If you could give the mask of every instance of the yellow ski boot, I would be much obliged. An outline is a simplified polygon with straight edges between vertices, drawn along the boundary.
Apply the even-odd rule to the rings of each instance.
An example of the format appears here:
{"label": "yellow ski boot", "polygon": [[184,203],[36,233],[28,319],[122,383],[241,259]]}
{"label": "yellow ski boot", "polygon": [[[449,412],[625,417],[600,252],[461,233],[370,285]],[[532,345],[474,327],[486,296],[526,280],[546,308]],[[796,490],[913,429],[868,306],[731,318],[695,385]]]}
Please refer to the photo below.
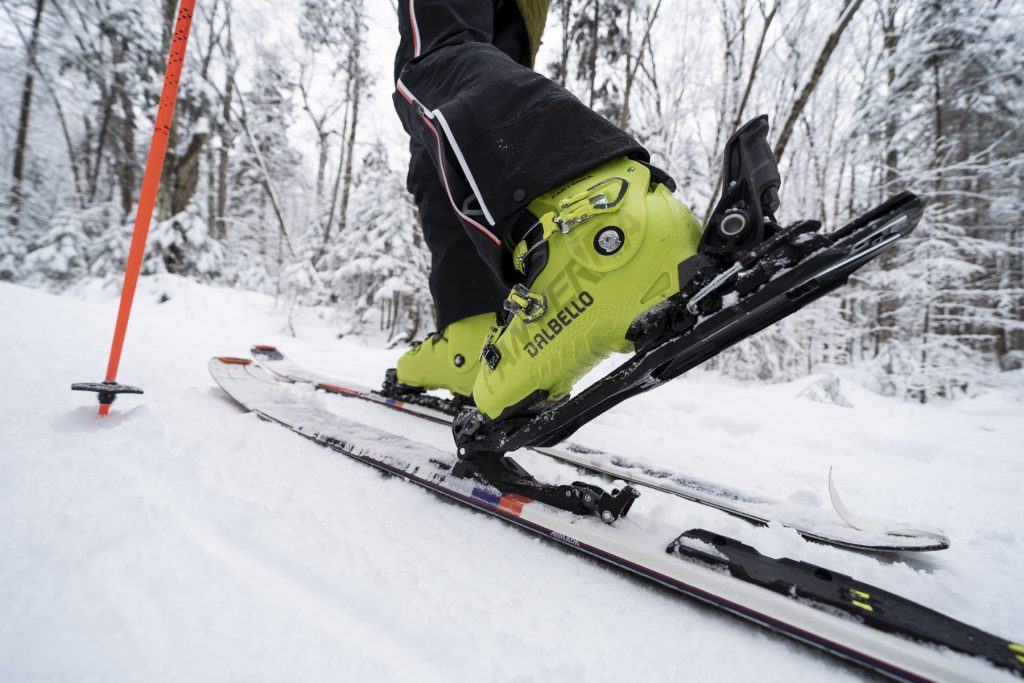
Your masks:
{"label": "yellow ski boot", "polygon": [[480,364],[480,351],[487,336],[496,325],[496,316],[492,312],[466,318],[452,323],[442,330],[417,343],[399,358],[395,371],[389,371],[385,383],[384,394],[398,398],[402,395],[415,395],[434,389],[445,389],[452,393],[460,404],[468,402]]}
{"label": "yellow ski boot", "polygon": [[580,378],[611,353],[633,349],[625,334],[637,316],[680,290],[679,264],[695,253],[701,236],[700,224],[663,184],[652,182],[650,170],[643,164],[624,157],[604,164],[563,187],[556,188],[534,200],[527,209],[539,220],[512,246],[515,266],[525,277],[525,283],[514,287],[504,305],[509,313],[506,324],[490,335],[483,350],[483,362],[471,391],[479,411],[490,420],[534,412],[566,397]]}

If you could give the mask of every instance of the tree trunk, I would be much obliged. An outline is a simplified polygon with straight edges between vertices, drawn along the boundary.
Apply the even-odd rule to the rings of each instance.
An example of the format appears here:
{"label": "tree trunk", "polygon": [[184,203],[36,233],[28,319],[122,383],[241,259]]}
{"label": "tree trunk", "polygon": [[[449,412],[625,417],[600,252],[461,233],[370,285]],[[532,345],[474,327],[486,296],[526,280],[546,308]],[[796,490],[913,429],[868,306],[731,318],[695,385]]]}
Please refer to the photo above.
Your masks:
{"label": "tree trunk", "polygon": [[24,164],[27,147],[27,137],[30,119],[40,24],[45,5],[45,0],[36,0],[35,16],[33,20],[31,37],[26,48],[26,72],[22,90],[12,172],[13,181],[11,195],[11,203],[12,211],[9,219],[12,226],[17,227],[18,223],[22,196],[22,185],[24,178]]}
{"label": "tree trunk", "polygon": [[[739,127],[747,104],[755,82],[766,37],[780,4],[776,2],[769,14],[764,17],[761,33],[755,50],[745,88],[727,133],[727,137],[731,136]],[[704,218],[704,224],[708,222],[714,209],[721,186],[724,179],[724,165],[719,171]]]}
{"label": "tree trunk", "polygon": [[572,21],[572,12],[573,0],[562,0],[561,9],[562,30],[561,51],[558,72],[559,84],[566,88],[568,81],[568,67],[573,30]]}
{"label": "tree trunk", "polygon": [[120,90],[121,107],[125,122],[121,137],[121,158],[118,165],[118,176],[121,194],[121,203],[123,215],[126,217],[130,215],[138,188],[136,179],[135,150],[134,142],[135,128],[134,113],[131,101],[126,92]]}
{"label": "tree trunk", "polygon": [[[228,67],[222,104],[220,131],[220,146],[217,173],[216,226],[215,237],[221,240],[225,240],[227,236],[227,230],[225,216],[227,201],[229,161],[229,136],[231,129],[231,104],[233,96],[234,82],[234,71],[233,66]],[[234,56],[229,17],[228,21],[227,60],[230,65],[234,65]]]}
{"label": "tree trunk", "polygon": [[[318,158],[314,205],[316,214],[315,220],[320,221],[323,217],[323,196],[327,164],[330,150],[329,138],[331,131],[326,129],[326,121],[331,112],[332,107],[329,105],[318,114],[313,111],[304,77],[300,75],[298,86],[303,102],[303,107],[309,118],[317,134],[317,141]],[[304,73],[306,66],[304,62],[300,68]]]}
{"label": "tree trunk", "polygon": [[[634,83],[643,60],[643,54],[648,45],[653,27],[661,8],[662,0],[658,0],[654,8],[646,16],[646,25],[635,56],[632,55],[633,44],[631,26],[627,31],[629,36],[626,60],[625,81],[623,91],[623,108],[620,116],[619,127],[624,129],[628,126],[630,115],[630,100]],[[632,5],[629,10],[627,25],[631,24]]]}
{"label": "tree trunk", "polygon": [[98,187],[99,176],[102,165],[103,154],[105,150],[113,100],[109,92],[105,87],[101,87],[101,99],[104,103],[93,163],[88,181],[87,202],[91,203],[95,200]]}
{"label": "tree trunk", "polygon": [[[887,2],[882,11],[883,48],[887,62],[886,69],[886,82],[889,99],[893,98],[896,78],[895,61],[898,38],[896,27],[896,9],[895,2]],[[899,127],[898,108],[893,100],[888,107],[890,113],[884,122],[885,150],[883,162],[884,187],[886,192],[896,192],[898,153],[893,139]],[[887,345],[892,342],[898,298],[894,293],[888,290],[882,290],[879,294],[877,312],[878,344]],[[879,268],[887,270],[893,266],[893,251],[882,253],[879,259]]]}
{"label": "tree trunk", "polygon": [[239,91],[239,103],[241,110],[239,122],[260,169],[262,177],[262,185],[266,196],[270,202],[278,225],[279,237],[278,262],[278,291],[279,293],[280,267],[284,257],[283,250],[286,246],[290,258],[294,258],[294,250],[288,234],[283,212],[271,182],[271,177],[257,141],[248,126],[246,108],[244,99]]}
{"label": "tree trunk", "polygon": [[215,154],[212,145],[207,147],[206,170],[207,170],[206,185],[207,190],[206,197],[207,233],[213,238],[217,239],[216,196],[216,171]]}
{"label": "tree trunk", "polygon": [[633,24],[634,6],[631,2],[626,9],[626,26],[625,33],[626,37],[625,42],[627,47],[625,51],[625,65],[623,87],[623,103],[618,122],[618,127],[624,130],[627,124],[629,115],[629,99],[632,87],[632,80],[631,75],[636,73],[633,70],[633,62],[634,58],[631,52],[633,40]]}
{"label": "tree trunk", "polygon": [[202,155],[202,151],[208,136],[204,133],[194,135],[185,153],[175,160],[174,173],[174,180],[171,197],[170,208],[171,216],[176,215],[187,208],[198,187],[199,173],[200,169],[199,164]]}
{"label": "tree trunk", "polygon": [[[156,221],[166,220],[174,215],[172,207],[174,203],[174,187],[177,183],[175,176],[177,137],[177,122],[181,108],[177,107],[175,111],[168,136],[167,150],[162,169],[162,181],[158,190],[158,196],[156,206]],[[170,49],[178,4],[177,0],[163,0],[163,14],[162,49],[161,55],[166,59]]]}
{"label": "tree trunk", "polygon": [[329,150],[329,133],[321,130],[318,134],[319,144],[319,152],[316,185],[315,204],[318,220],[320,217],[323,204],[323,193],[326,168]]}
{"label": "tree trunk", "polygon": [[[79,173],[79,163],[74,141],[72,139],[63,106],[51,81],[37,63],[32,64],[33,69],[50,95],[61,129],[65,144],[72,176],[77,201],[80,205],[83,199],[81,181]],[[4,10],[25,48],[27,53],[31,52],[30,41],[22,32],[6,4],[3,4]]]}
{"label": "tree trunk", "polygon": [[342,183],[342,191],[338,217],[338,233],[343,232],[347,226],[347,211],[351,192],[354,149],[362,91],[362,78],[359,70],[360,46],[358,41],[354,47],[350,64],[349,77],[353,79],[351,117],[349,124],[344,175]]}
{"label": "tree trunk", "polygon": [[600,0],[592,0],[593,9],[593,13],[587,61],[588,77],[588,90],[589,96],[588,103],[588,107],[593,109],[595,100],[596,75],[599,33],[600,11]]}
{"label": "tree trunk", "polygon": [[[886,79],[888,92],[890,99],[894,93],[896,78],[895,57],[899,38],[896,29],[896,9],[894,3],[888,3],[885,12],[883,26],[883,48],[887,61]],[[898,151],[893,139],[899,127],[898,107],[890,106],[890,114],[885,121],[885,187],[888,192],[893,193],[897,191],[896,185],[898,178]]]}
{"label": "tree trunk", "polygon": [[[342,177],[344,172],[347,146],[343,140],[339,147],[338,167],[333,184],[332,195],[327,218],[325,222],[323,236],[320,247],[313,259],[314,266],[325,253],[329,243],[336,212]],[[350,96],[343,117],[342,130],[347,132],[350,112],[351,98]],[[348,93],[351,94],[351,86]]]}
{"label": "tree trunk", "polygon": [[161,26],[162,30],[161,37],[161,43],[162,55],[167,56],[170,51],[178,5],[178,0],[162,0],[162,6],[163,20]]}

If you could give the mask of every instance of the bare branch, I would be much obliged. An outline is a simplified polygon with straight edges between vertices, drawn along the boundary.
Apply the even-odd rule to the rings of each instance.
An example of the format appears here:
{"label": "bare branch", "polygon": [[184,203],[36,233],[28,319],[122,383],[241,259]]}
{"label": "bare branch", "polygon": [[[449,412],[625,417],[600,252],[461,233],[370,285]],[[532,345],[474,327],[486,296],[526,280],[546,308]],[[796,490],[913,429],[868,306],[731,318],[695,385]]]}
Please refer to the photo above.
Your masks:
{"label": "bare branch", "polygon": [[816,61],[808,80],[793,105],[781,131],[780,136],[773,151],[777,161],[782,157],[792,133],[793,129],[819,82],[829,61],[837,46],[843,34],[861,5],[863,0],[848,0],[836,27],[828,37]]}

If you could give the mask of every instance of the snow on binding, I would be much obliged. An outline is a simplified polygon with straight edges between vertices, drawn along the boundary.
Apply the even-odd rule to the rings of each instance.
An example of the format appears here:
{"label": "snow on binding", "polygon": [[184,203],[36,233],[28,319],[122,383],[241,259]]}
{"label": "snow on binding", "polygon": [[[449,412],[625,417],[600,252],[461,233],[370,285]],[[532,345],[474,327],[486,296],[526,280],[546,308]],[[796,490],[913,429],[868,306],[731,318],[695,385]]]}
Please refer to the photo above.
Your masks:
{"label": "snow on binding", "polygon": [[1024,647],[941,615],[926,607],[825,568],[786,559],[768,558],[742,543],[703,529],[674,530],[655,519],[628,517],[614,527],[591,518],[580,517],[516,493],[509,494],[474,479],[453,476],[457,458],[441,450],[333,414],[319,407],[317,395],[281,382],[248,359],[224,357],[211,359],[209,369],[217,384],[240,405],[315,442],[480,511],[490,514],[585,554],[721,608],[827,652],[903,681],[974,680],[994,677],[998,668],[1024,674]]}
{"label": "snow on binding", "polygon": [[[791,510],[781,510],[778,502],[687,475],[655,468],[625,457],[567,442],[561,447],[536,447],[531,450],[578,468],[638,487],[655,490],[708,506],[758,525],[777,522],[794,530],[806,539],[846,548],[876,551],[933,551],[949,548],[949,539],[942,531],[928,525],[878,521],[872,525],[858,526],[848,521],[855,518],[838,497],[834,485],[830,485],[830,496],[841,518],[837,521],[826,519],[815,510],[808,509],[798,519]],[[439,424],[450,425],[452,417],[448,400],[428,394],[409,394],[396,398],[349,381],[329,377],[308,369],[292,360],[276,347],[268,345],[255,345],[250,350],[253,358],[274,376],[286,381],[311,384],[326,392],[368,401]]]}

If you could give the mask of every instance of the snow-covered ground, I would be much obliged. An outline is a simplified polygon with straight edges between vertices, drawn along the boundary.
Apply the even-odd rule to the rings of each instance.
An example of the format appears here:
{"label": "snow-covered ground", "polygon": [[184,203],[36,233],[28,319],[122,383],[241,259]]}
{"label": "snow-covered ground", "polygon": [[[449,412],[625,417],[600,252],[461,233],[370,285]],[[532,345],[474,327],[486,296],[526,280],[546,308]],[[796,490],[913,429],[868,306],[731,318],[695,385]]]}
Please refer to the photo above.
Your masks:
{"label": "snow-covered ground", "polygon": [[[143,279],[118,379],[145,387],[145,396],[121,398],[109,419],[96,418],[94,396],[69,392],[69,382],[101,380],[116,307],[115,292],[90,289],[60,296],[0,283],[0,343],[6,362],[0,397],[0,681],[416,680],[858,680],[866,673],[751,625],[586,559],[481,514],[462,509],[245,414],[214,385],[205,368],[210,355],[244,355],[252,342],[277,344],[296,359],[325,373],[375,384],[399,353],[336,337],[336,327],[319,311],[304,311],[295,319],[296,338],[285,332],[285,317],[268,297],[163,277]],[[953,539],[949,551],[915,556],[858,554],[805,542],[784,527],[757,529],[698,506],[649,494],[637,502],[660,517],[720,530],[757,546],[763,553],[809,560],[891,589],[1004,637],[1024,639],[1024,494],[1024,405],[1020,389],[995,391],[947,405],[915,405],[877,396],[845,380],[841,387],[852,408],[797,397],[815,378],[774,386],[741,386],[710,373],[695,373],[621,407],[579,433],[574,440],[799,505],[828,509],[827,468],[833,465],[847,503],[857,512],[937,525]],[[329,405],[444,447],[444,430],[425,435],[413,419],[333,396]]]}

